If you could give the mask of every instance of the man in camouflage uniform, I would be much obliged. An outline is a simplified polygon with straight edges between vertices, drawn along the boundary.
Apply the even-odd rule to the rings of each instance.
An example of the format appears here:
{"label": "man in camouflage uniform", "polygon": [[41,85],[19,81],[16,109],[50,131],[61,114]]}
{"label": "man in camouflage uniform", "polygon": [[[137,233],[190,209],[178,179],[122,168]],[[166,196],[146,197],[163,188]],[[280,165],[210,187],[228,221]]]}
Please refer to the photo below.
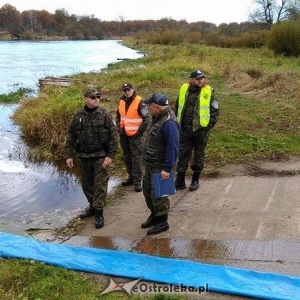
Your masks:
{"label": "man in camouflage uniform", "polygon": [[205,151],[208,141],[210,129],[214,127],[217,121],[219,114],[218,101],[215,97],[214,91],[206,82],[205,75],[199,70],[193,70],[190,75],[190,82],[182,85],[179,92],[175,106],[175,113],[178,121],[181,127],[180,142],[180,148],[177,166],[176,169],[177,173],[177,177],[175,181],[175,185],[176,189],[186,189],[185,176],[188,166],[190,158],[193,151],[193,159],[191,164],[191,168],[193,172],[191,184],[189,188],[190,191],[196,191],[199,187],[199,177],[204,167]]}
{"label": "man in camouflage uniform", "polygon": [[142,188],[141,184],[142,178],[142,151],[143,135],[149,123],[149,116],[142,113],[146,108],[146,104],[143,104],[142,99],[136,92],[131,83],[126,83],[121,87],[124,93],[119,102],[116,117],[116,123],[118,128],[120,139],[120,143],[123,151],[123,155],[128,175],[128,179],[122,182],[122,186],[128,186],[134,184],[135,192],[141,192]]}
{"label": "man in camouflage uniform", "polygon": [[80,168],[82,175],[82,189],[90,205],[86,212],[78,217],[85,218],[95,215],[95,227],[100,228],[104,226],[103,209],[106,203],[109,175],[108,168],[116,154],[118,145],[118,138],[117,129],[112,119],[111,113],[106,109],[99,106],[100,93],[95,89],[88,89],[84,96],[85,98],[85,106],[77,110],[69,125],[65,144],[66,162],[69,168],[73,168],[73,158],[76,153],[80,163]]}
{"label": "man in camouflage uniform", "polygon": [[177,123],[175,114],[171,111],[167,97],[163,94],[159,93],[154,93],[151,98],[143,101],[147,105],[152,116],[152,121],[149,125],[146,132],[145,142],[143,146],[143,161],[145,167],[143,181],[143,192],[147,206],[151,213],[147,220],[140,226],[143,228],[150,228],[147,233],[149,235],[154,235],[169,230],[168,218],[168,214],[170,206],[170,202],[167,195],[159,198],[155,198],[154,189],[154,185],[152,177],[152,173],[160,173],[161,180],[165,180],[169,178],[171,172],[175,166],[179,148],[179,124]]}

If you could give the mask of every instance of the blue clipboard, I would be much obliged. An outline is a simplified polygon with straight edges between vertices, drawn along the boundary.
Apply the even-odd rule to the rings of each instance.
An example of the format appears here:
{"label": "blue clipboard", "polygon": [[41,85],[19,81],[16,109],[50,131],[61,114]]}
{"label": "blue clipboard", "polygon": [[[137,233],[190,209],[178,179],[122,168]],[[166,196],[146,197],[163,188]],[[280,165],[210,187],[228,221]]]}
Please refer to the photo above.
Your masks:
{"label": "blue clipboard", "polygon": [[176,192],[174,180],[174,172],[171,172],[169,178],[165,180],[164,178],[163,180],[160,173],[153,173],[152,176],[154,187],[155,198],[159,198],[164,197],[175,194]]}

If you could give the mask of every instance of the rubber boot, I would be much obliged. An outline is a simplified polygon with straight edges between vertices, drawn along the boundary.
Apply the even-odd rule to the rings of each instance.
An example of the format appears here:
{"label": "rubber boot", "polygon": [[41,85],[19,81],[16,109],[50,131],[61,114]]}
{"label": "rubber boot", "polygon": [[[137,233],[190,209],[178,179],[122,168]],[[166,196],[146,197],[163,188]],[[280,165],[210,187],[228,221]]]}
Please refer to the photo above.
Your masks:
{"label": "rubber boot", "polygon": [[148,218],[145,222],[141,224],[141,228],[148,228],[156,224],[157,224],[157,218],[152,211],[150,215]]}
{"label": "rubber boot", "polygon": [[126,186],[133,185],[133,181],[132,177],[130,177],[124,181],[122,181],[121,185],[124,186]]}
{"label": "rubber boot", "polygon": [[136,182],[138,183],[134,183],[134,187],[136,192],[141,192],[142,190],[142,186],[140,182]]}
{"label": "rubber boot", "polygon": [[104,225],[103,208],[102,210],[96,210],[95,215],[95,227],[98,228],[102,228]]}
{"label": "rubber boot", "polygon": [[169,225],[167,221],[168,219],[168,215],[165,215],[156,217],[157,219],[157,224],[152,227],[152,228],[148,230],[147,234],[149,235],[153,235],[158,234],[165,231],[169,230]]}
{"label": "rubber boot", "polygon": [[175,187],[177,190],[181,190],[186,188],[185,179],[185,172],[178,172],[177,175],[177,177],[175,181]]}
{"label": "rubber boot", "polygon": [[191,184],[189,188],[190,191],[194,191],[198,189],[199,187],[199,182],[200,172],[194,172],[192,176],[192,179]]}
{"label": "rubber boot", "polygon": [[80,218],[82,219],[90,217],[95,215],[95,211],[96,211],[90,204],[90,207],[89,208],[85,210],[85,212],[79,215],[79,219]]}

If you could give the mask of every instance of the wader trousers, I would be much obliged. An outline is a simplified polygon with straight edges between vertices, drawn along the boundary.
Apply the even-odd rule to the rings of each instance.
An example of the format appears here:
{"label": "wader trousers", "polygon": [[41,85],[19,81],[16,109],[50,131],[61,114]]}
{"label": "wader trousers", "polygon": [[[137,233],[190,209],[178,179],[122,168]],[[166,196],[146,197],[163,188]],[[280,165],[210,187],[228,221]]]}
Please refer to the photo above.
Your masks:
{"label": "wader trousers", "polygon": [[108,184],[109,177],[107,169],[103,169],[102,165],[104,161],[104,157],[98,158],[79,158],[80,163],[80,167],[82,175],[82,188],[85,195],[87,199],[91,206],[97,210],[103,209],[106,204]]}
{"label": "wader trousers", "polygon": [[120,137],[120,142],[123,152],[123,156],[125,163],[128,175],[129,176],[127,177],[132,179],[134,184],[140,184],[142,180],[142,137],[141,135],[129,137],[125,134],[121,134]]}
{"label": "wader trousers", "polygon": [[152,174],[155,173],[161,172],[161,170],[151,168],[146,166],[145,169],[145,173],[143,177],[143,193],[145,198],[146,204],[150,211],[157,217],[157,216],[161,216],[168,215],[168,214],[170,207],[170,202],[168,197],[155,198],[154,193],[154,186],[152,178]]}
{"label": "wader trousers", "polygon": [[191,169],[197,173],[201,173],[204,168],[205,153],[205,149],[207,145],[209,136],[207,131],[203,133],[195,136],[190,137],[183,134],[182,133],[180,137],[179,150],[178,161],[176,169],[176,173],[184,173],[187,171],[189,162],[193,153],[191,164]]}

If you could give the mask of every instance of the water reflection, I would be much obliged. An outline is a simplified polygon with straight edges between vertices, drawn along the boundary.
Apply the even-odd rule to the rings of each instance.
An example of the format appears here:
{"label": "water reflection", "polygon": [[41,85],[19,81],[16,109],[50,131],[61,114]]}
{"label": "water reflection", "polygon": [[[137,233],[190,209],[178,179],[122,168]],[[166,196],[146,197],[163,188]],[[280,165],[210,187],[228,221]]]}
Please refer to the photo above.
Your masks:
{"label": "water reflection", "polygon": [[258,240],[211,240],[193,239],[193,240],[178,238],[146,238],[142,239],[119,237],[93,236],[74,236],[65,243],[76,246],[102,248],[116,250],[140,252],[146,254],[158,256],[178,258],[189,259],[206,262],[227,260],[242,261],[263,261],[261,262],[273,261],[300,262],[300,255],[299,248],[300,242],[295,240],[272,240],[268,241]]}
{"label": "water reflection", "polygon": [[[75,169],[70,172],[67,168],[64,161],[57,161],[54,163],[36,163],[30,162],[27,158],[27,147],[22,141],[18,127],[12,121],[9,117],[13,112],[17,105],[0,105],[0,221],[0,231],[19,233],[28,227],[43,228],[56,228],[64,225],[87,206],[87,201],[82,191],[80,184],[79,169]],[[120,182],[117,178],[112,178],[109,182],[109,193]]]}

